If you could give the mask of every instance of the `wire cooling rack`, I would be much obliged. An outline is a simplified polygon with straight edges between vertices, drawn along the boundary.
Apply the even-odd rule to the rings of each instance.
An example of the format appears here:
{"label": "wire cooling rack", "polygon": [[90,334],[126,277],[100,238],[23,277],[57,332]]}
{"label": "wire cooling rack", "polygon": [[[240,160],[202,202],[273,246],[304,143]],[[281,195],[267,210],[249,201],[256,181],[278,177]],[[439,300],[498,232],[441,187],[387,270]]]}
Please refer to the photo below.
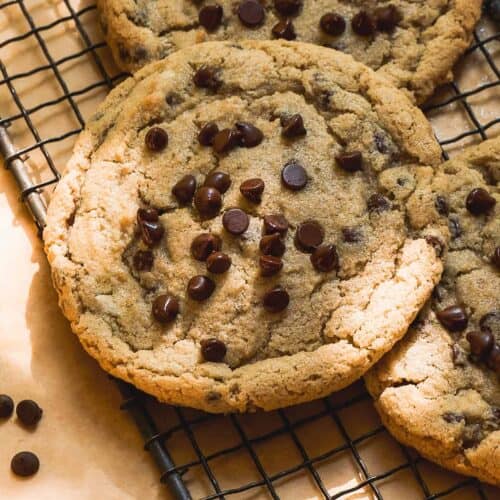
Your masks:
{"label": "wire cooling rack", "polygon": [[[411,450],[397,444],[378,421],[369,397],[361,382],[328,398],[301,406],[264,414],[222,417],[159,404],[129,385],[117,380],[118,387],[124,399],[122,408],[130,413],[145,440],[145,448],[154,458],[160,470],[160,477],[175,498],[297,498],[296,485],[299,480],[304,498],[402,498],[393,485],[412,483],[417,498],[499,498],[498,491],[480,483],[442,470],[422,459]],[[84,0],[0,0],[0,154],[19,185],[22,201],[27,205],[40,231],[45,223],[46,194],[59,179],[61,166],[94,106],[94,102],[126,76],[115,68],[97,29],[96,6]],[[456,71],[456,79],[438,92],[438,96],[425,107],[425,112],[438,131],[443,120],[453,121],[452,133],[439,139],[445,157],[456,148],[499,132],[500,108],[480,107],[488,99],[500,102],[500,74],[497,64],[500,48],[500,27],[484,22],[474,35],[474,41]],[[383,451],[374,462],[365,451],[369,446]],[[75,78],[74,67],[83,62],[87,69]],[[64,36],[63,50],[52,42]],[[473,75],[466,69],[472,65],[479,70]],[[350,477],[346,477],[346,461],[351,465]],[[41,94],[40,87],[44,85],[50,88]],[[28,50],[37,54],[29,59]]]}

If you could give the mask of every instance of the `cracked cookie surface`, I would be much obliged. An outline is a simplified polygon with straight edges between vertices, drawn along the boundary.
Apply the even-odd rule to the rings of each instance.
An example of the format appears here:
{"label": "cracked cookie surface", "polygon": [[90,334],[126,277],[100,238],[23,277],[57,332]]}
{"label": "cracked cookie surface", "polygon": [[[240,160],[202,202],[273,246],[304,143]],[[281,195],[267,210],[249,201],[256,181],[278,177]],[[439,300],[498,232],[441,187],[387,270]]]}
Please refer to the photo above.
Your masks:
{"label": "cracked cookie surface", "polygon": [[[407,336],[366,375],[365,379],[384,423],[399,440],[415,448],[426,457],[458,472],[474,476],[500,486],[500,387],[498,379],[500,372],[500,191],[497,186],[500,176],[500,139],[494,139],[473,147],[439,167],[431,185],[432,190],[442,193],[438,206],[450,225],[451,238],[442,280],[433,293],[433,297],[420,314]],[[423,212],[434,209],[423,191],[416,195]],[[483,206],[477,193],[480,188],[489,193],[490,199],[482,191]]]}
{"label": "cracked cookie surface", "polygon": [[167,402],[220,412],[275,408],[321,397],[356,380],[401,338],[438,281],[443,267],[426,235],[446,239],[440,217],[418,218],[404,207],[421,176],[431,175],[441,153],[427,121],[408,99],[365,66],[336,51],[306,44],[250,41],[236,45],[217,41],[185,49],[145,68],[113,90],[80,137],[70,163],[51,200],[44,239],[61,305],[86,350],[108,371]]}
{"label": "cracked cookie surface", "polygon": [[326,46],[351,54],[354,58],[376,70],[421,103],[432,94],[434,88],[450,79],[452,66],[470,43],[474,26],[480,16],[481,0],[436,0],[432,1],[394,0],[389,2],[374,0],[343,1],[321,0],[186,0],[98,0],[102,26],[116,61],[123,69],[133,72],[149,62],[166,56],[180,48],[205,41],[284,38]]}

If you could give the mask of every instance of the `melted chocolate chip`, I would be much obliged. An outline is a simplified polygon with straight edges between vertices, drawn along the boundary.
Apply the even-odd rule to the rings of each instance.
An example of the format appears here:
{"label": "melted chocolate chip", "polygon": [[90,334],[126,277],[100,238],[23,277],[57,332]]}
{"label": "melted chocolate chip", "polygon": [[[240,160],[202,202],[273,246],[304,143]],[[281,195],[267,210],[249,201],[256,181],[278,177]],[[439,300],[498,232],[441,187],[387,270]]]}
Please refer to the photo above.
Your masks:
{"label": "melted chocolate chip", "polygon": [[274,25],[272,29],[272,33],[275,38],[289,40],[296,40],[296,35],[293,23],[290,19],[286,19],[281,21]]}
{"label": "melted chocolate chip", "polygon": [[324,244],[326,245],[321,245],[316,248],[311,255],[310,258],[312,264],[315,269],[320,272],[329,272],[338,269],[339,260],[335,245],[331,244]]}
{"label": "melted chocolate chip", "polygon": [[467,326],[468,322],[468,318],[466,313],[464,309],[460,306],[454,305],[455,306],[450,306],[436,313],[437,318],[442,325],[450,332],[459,332],[464,330]]}
{"label": "melted chocolate chip", "polygon": [[321,225],[317,221],[311,220],[303,223],[298,226],[295,235],[294,241],[296,246],[299,250],[307,253],[311,253],[323,242],[324,236],[324,231]]}
{"label": "melted chocolate chip", "polygon": [[442,417],[446,422],[451,423],[459,423],[466,420],[463,414],[459,414],[454,412],[447,412],[442,415]]}
{"label": "melted chocolate chip", "polygon": [[137,214],[137,219],[138,223],[145,222],[143,221],[153,222],[157,222],[159,219],[159,215],[158,211],[154,208],[150,207],[146,208],[142,208],[138,209]]}
{"label": "melted chocolate chip", "polygon": [[446,200],[443,196],[439,195],[437,195],[435,201],[435,207],[438,213],[443,216],[448,216],[449,212],[449,208],[448,204]]}
{"label": "melted chocolate chip", "polygon": [[212,273],[217,274],[222,274],[228,271],[231,266],[232,262],[230,257],[226,254],[222,252],[215,252],[210,254],[206,262],[207,270]]}
{"label": "melted chocolate chip", "polygon": [[433,247],[438,257],[442,257],[445,247],[444,243],[439,238],[435,236],[430,235],[425,237],[426,242]]}
{"label": "melted chocolate chip", "polygon": [[224,194],[228,190],[231,185],[231,179],[229,175],[223,172],[216,171],[209,173],[206,177],[204,182],[204,186],[213,188],[218,189],[219,193]]}
{"label": "melted chocolate chip", "polygon": [[277,257],[281,257],[284,253],[286,249],[284,242],[282,241],[279,233],[273,233],[273,234],[262,236],[259,246],[261,252],[265,255],[271,255]]}
{"label": "melted chocolate chip", "polygon": [[138,271],[151,271],[154,261],[154,257],[152,252],[148,250],[145,251],[139,250],[134,254],[133,261],[134,268]]}
{"label": "melted chocolate chip", "polygon": [[262,255],[259,259],[259,264],[262,276],[267,277],[273,276],[277,274],[283,267],[283,262],[280,257],[276,257],[272,255]]}
{"label": "melted chocolate chip", "polygon": [[222,19],[223,13],[223,9],[219,4],[214,4],[203,7],[199,12],[199,21],[200,25],[204,27],[208,32],[214,31],[220,26]]}
{"label": "melted chocolate chip", "polygon": [[474,215],[480,215],[488,213],[491,209],[495,206],[496,202],[495,198],[490,195],[485,189],[481,188],[474,188],[468,195],[466,199],[466,207],[468,211]]}
{"label": "melted chocolate chip", "polygon": [[239,132],[239,145],[243,147],[252,148],[258,146],[262,141],[264,137],[262,131],[253,125],[249,123],[245,122],[238,122],[234,125]]}
{"label": "melted chocolate chip", "polygon": [[250,27],[255,27],[260,25],[264,21],[265,15],[265,11],[263,7],[258,0],[243,0],[240,4],[238,8],[238,15],[240,20],[245,26]]}
{"label": "melted chocolate chip", "polygon": [[486,330],[487,331],[471,331],[467,333],[466,337],[470,345],[471,353],[479,357],[483,357],[487,355],[493,347],[494,341],[494,336],[490,331]]}
{"label": "melted chocolate chip", "polygon": [[374,20],[371,15],[364,11],[361,11],[353,17],[351,23],[352,28],[355,33],[361,36],[370,36],[374,34],[376,25]]}
{"label": "melted chocolate chip", "polygon": [[190,279],[187,288],[187,292],[190,298],[196,301],[202,301],[206,300],[211,296],[215,289],[215,283],[209,278],[205,276],[199,275]]}
{"label": "melted chocolate chip", "polygon": [[214,338],[205,339],[200,342],[201,348],[201,353],[203,357],[206,361],[213,362],[222,362],[226,354],[227,350],[225,344],[221,341]]}
{"label": "melted chocolate chip", "polygon": [[160,322],[165,324],[174,321],[177,316],[179,312],[179,304],[178,300],[174,297],[170,295],[159,295],[154,301],[152,307],[152,313],[155,319]]}
{"label": "melted chocolate chip", "polygon": [[16,415],[23,425],[28,426],[35,426],[40,421],[42,417],[43,411],[35,401],[31,400],[24,400],[19,402],[16,408]]}
{"label": "melted chocolate chip", "polygon": [[222,242],[221,238],[217,235],[210,233],[203,233],[194,238],[191,245],[191,254],[196,260],[203,261],[207,260],[209,255],[220,250],[222,246]]}
{"label": "melted chocolate chip", "polygon": [[196,190],[196,178],[192,175],[185,175],[174,185],[172,189],[172,193],[175,197],[180,205],[184,205],[188,204],[192,201],[194,194]]}
{"label": "melted chocolate chip", "polygon": [[147,147],[150,151],[157,152],[161,151],[167,147],[168,143],[168,135],[166,131],[159,127],[152,127],[146,134],[145,139],[145,143]]}
{"label": "melted chocolate chip", "polygon": [[147,220],[139,220],[139,227],[141,235],[142,240],[146,245],[150,247],[154,246],[159,243],[163,236],[165,231],[163,225],[158,221],[155,222]]}
{"label": "melted chocolate chip", "polygon": [[296,191],[302,190],[306,185],[308,180],[306,171],[302,165],[296,161],[292,160],[285,165],[282,170],[281,174],[281,178],[284,186],[291,190]]}
{"label": "melted chocolate chip", "polygon": [[361,241],[362,239],[362,234],[360,229],[355,227],[344,227],[343,229],[342,227],[342,232],[343,240],[348,243],[357,243]]}
{"label": "melted chocolate chip", "polygon": [[493,332],[500,328],[500,311],[495,310],[487,313],[482,316],[479,321],[479,325],[481,330],[487,330]]}
{"label": "melted chocolate chip", "polygon": [[14,403],[11,397],[7,395],[3,394],[0,394],[0,418],[4,419],[8,418],[12,415],[14,407]]}
{"label": "melted chocolate chip", "polygon": [[281,115],[280,121],[282,128],[282,135],[287,138],[295,138],[300,137],[306,135],[307,132],[304,126],[303,117],[299,114],[295,114],[290,116]]}
{"label": "melted chocolate chip", "polygon": [[27,451],[17,453],[12,459],[11,462],[11,468],[12,472],[18,476],[25,477],[31,476],[37,473],[39,469],[40,465],[38,457],[34,453]]}
{"label": "melted chocolate chip", "polygon": [[482,439],[481,427],[479,423],[472,424],[466,425],[462,434],[462,446],[464,449],[468,449],[476,447]]}
{"label": "melted chocolate chip", "polygon": [[240,186],[240,192],[246,199],[252,203],[257,204],[261,202],[262,196],[265,186],[264,181],[259,178],[252,178],[244,181]]}
{"label": "melted chocolate chip", "polygon": [[240,139],[240,132],[236,129],[230,129],[226,128],[216,134],[213,140],[213,148],[218,154],[225,153],[235,148],[239,145]]}
{"label": "melted chocolate chip", "polygon": [[222,200],[220,192],[216,189],[211,187],[204,186],[197,190],[194,199],[194,203],[200,214],[204,218],[212,218],[216,216],[219,212],[222,205]]}
{"label": "melted chocolate chip", "polygon": [[287,308],[289,304],[289,294],[281,286],[277,286],[265,293],[263,300],[263,306],[265,310],[271,313],[275,313],[280,312]]}
{"label": "melted chocolate chip", "polygon": [[494,370],[497,375],[500,375],[500,345],[496,343],[495,343],[489,354],[488,358],[487,359],[487,365],[490,369]]}
{"label": "melted chocolate chip", "polygon": [[379,193],[375,193],[368,198],[367,203],[367,207],[370,212],[381,212],[386,211],[391,209],[391,205],[388,199]]}
{"label": "melted chocolate chip", "polygon": [[209,146],[213,145],[214,140],[215,136],[220,132],[218,126],[215,122],[211,121],[205,124],[201,129],[198,135],[198,140],[201,145],[205,146]]}
{"label": "melted chocolate chip", "polygon": [[322,16],[320,20],[320,26],[323,32],[329,35],[334,36],[338,36],[345,32],[346,27],[346,23],[343,17],[335,13],[329,12]]}
{"label": "melted chocolate chip", "polygon": [[388,6],[377,8],[374,13],[377,29],[382,32],[392,33],[402,18],[401,14],[397,8],[393,5],[388,5]]}
{"label": "melted chocolate chip", "polygon": [[284,237],[288,230],[289,224],[287,220],[283,215],[279,214],[273,214],[264,216],[264,234],[268,235],[271,234],[277,233]]}
{"label": "melted chocolate chip", "polygon": [[491,262],[496,268],[500,269],[500,246],[497,246],[494,251],[491,257]]}
{"label": "melted chocolate chip", "polygon": [[337,156],[336,155],[336,160],[339,166],[344,170],[348,172],[353,172],[358,171],[362,169],[363,163],[362,153],[359,151],[355,151],[347,153],[343,153]]}
{"label": "melted chocolate chip", "polygon": [[223,216],[222,221],[223,226],[230,234],[235,235],[240,235],[244,233],[248,228],[249,224],[249,218],[247,214],[242,210],[238,208],[233,208],[226,211]]}
{"label": "melted chocolate chip", "polygon": [[220,87],[222,83],[218,76],[217,71],[215,68],[207,66],[203,66],[198,69],[193,78],[194,84],[200,88],[204,88],[212,90],[216,90]]}
{"label": "melted chocolate chip", "polygon": [[281,15],[286,16],[292,16],[297,14],[301,8],[303,4],[303,0],[274,0],[274,7]]}

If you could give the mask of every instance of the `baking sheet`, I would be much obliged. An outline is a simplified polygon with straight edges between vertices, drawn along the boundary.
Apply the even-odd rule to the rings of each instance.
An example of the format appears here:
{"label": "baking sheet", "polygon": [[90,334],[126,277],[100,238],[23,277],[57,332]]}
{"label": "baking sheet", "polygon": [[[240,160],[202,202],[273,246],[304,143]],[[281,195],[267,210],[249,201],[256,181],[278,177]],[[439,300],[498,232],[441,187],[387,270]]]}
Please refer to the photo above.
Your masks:
{"label": "baking sheet", "polygon": [[[45,411],[37,431],[26,431],[13,419],[0,423],[0,498],[33,499],[170,499],[165,487],[159,484],[157,470],[146,452],[136,429],[127,415],[119,411],[120,399],[116,387],[80,347],[58,308],[56,295],[51,287],[48,267],[32,220],[20,202],[16,185],[7,170],[0,168],[0,352],[0,393],[8,393],[17,401],[26,398],[36,399]],[[362,398],[338,413],[339,421],[334,419],[322,400],[280,412],[243,416],[237,420],[246,436],[250,438],[261,436],[283,426],[286,418],[292,425],[308,456],[317,456],[345,443],[345,432],[353,441],[381,425],[370,401]],[[84,118],[90,116],[107,93],[105,85],[79,95],[78,91],[102,79],[88,54],[59,64],[58,69]],[[330,495],[355,486],[365,479],[351,451],[346,449],[314,464]],[[245,446],[211,460],[209,464],[224,490],[252,481],[258,481],[262,478]],[[267,474],[271,475],[303,462],[300,451],[289,433],[279,433],[253,446]],[[361,440],[357,447],[371,474],[378,474],[408,462],[400,448],[383,430],[371,438]],[[194,436],[205,454],[215,453],[228,447],[241,445],[241,436],[233,423],[221,416],[193,426]],[[48,69],[14,81],[15,89],[28,109],[50,99],[56,100],[64,93],[52,70]],[[79,128],[80,123],[67,99],[30,115],[43,140]],[[11,75],[29,71],[48,62],[34,36],[0,49],[0,57]],[[74,22],[68,21],[39,33],[55,62],[85,48]],[[455,104],[431,113],[430,118],[439,139],[446,140],[474,127],[462,106]],[[423,494],[411,470],[407,467],[376,483],[385,499],[421,499]],[[68,5],[77,11],[93,4],[89,1],[25,0],[25,5],[38,26],[69,15]],[[456,69],[457,80],[462,92],[497,79],[478,52],[463,59]],[[275,482],[276,493],[282,498],[305,499],[321,498],[309,471],[303,469]],[[470,96],[468,102],[483,124],[500,116],[500,86]],[[33,450],[41,459],[41,469],[34,478],[20,479],[10,473],[10,457],[20,450]],[[418,467],[431,491],[442,491],[465,479],[422,460]],[[30,30],[16,3],[0,11],[0,42]],[[197,458],[188,436],[180,430],[172,435],[168,445],[177,464],[186,463]],[[214,492],[201,465],[189,469],[185,477],[195,499]],[[181,414],[150,401],[159,426],[176,425],[181,417],[189,420],[200,418],[199,412],[185,410]],[[26,162],[36,181],[50,180],[53,176],[39,150],[30,153]],[[46,145],[59,169],[65,165],[76,137],[72,135],[65,140]],[[13,121],[10,132],[17,148],[29,147],[34,140],[21,118]],[[89,9],[79,17],[93,42],[101,41],[94,9]],[[0,116],[10,116],[19,113],[4,85],[0,85]],[[334,406],[363,393],[363,386],[359,383],[328,400]],[[270,498],[265,487],[258,487],[231,497],[241,499]],[[465,145],[481,140],[476,133],[446,148],[452,156]],[[119,74],[104,47],[98,51],[109,74]],[[374,492],[367,486],[343,497],[351,499],[372,498]],[[475,489],[460,490],[446,497],[456,500],[474,498]],[[499,65],[500,61],[500,42],[494,41],[487,45]],[[499,498],[500,491],[485,485],[484,491],[490,499]],[[492,32],[492,27],[483,22],[478,33],[483,37]],[[490,137],[500,134],[500,125],[487,130]],[[439,101],[445,98],[448,91],[441,91]]]}

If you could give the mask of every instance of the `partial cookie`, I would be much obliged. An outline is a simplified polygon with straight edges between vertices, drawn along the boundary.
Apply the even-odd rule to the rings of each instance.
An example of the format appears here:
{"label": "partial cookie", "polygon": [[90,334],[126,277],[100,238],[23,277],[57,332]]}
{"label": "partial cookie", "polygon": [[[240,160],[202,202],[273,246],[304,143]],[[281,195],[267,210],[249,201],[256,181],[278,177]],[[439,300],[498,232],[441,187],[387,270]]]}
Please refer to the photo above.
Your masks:
{"label": "partial cookie", "polygon": [[334,0],[166,0],[149,1],[117,0],[98,0],[103,30],[117,62],[123,69],[133,72],[151,61],[160,59],[183,47],[209,40],[282,39],[313,43],[346,52],[386,77],[396,86],[404,89],[420,103],[430,96],[437,86],[451,79],[451,70],[457,59],[469,45],[475,23],[480,18],[481,0],[440,0],[432,1],[396,0],[390,1],[364,0],[349,2]]}
{"label": "partial cookie", "polygon": [[448,222],[452,237],[442,280],[433,293],[433,297],[403,340],[366,375],[366,381],[383,421],[391,432],[402,442],[415,448],[424,456],[460,473],[474,476],[500,486],[500,388],[498,378],[500,371],[500,192],[498,186],[500,175],[500,138],[471,148],[444,164],[429,185],[430,191],[441,193],[438,198],[430,199],[427,188],[417,189],[411,199],[425,211],[433,203]]}
{"label": "partial cookie", "polygon": [[345,386],[360,376],[403,335],[441,276],[441,262],[423,235],[438,234],[439,221],[410,226],[404,202],[415,188],[418,176],[431,174],[441,152],[422,113],[401,93],[349,56],[313,45],[272,42],[244,42],[240,45],[214,42],[186,49],[147,67],[113,91],[82,134],[67,171],[56,190],[50,205],[45,243],[62,306],[85,348],[110,372],[167,402],[218,412],[278,407],[313,399]]}

